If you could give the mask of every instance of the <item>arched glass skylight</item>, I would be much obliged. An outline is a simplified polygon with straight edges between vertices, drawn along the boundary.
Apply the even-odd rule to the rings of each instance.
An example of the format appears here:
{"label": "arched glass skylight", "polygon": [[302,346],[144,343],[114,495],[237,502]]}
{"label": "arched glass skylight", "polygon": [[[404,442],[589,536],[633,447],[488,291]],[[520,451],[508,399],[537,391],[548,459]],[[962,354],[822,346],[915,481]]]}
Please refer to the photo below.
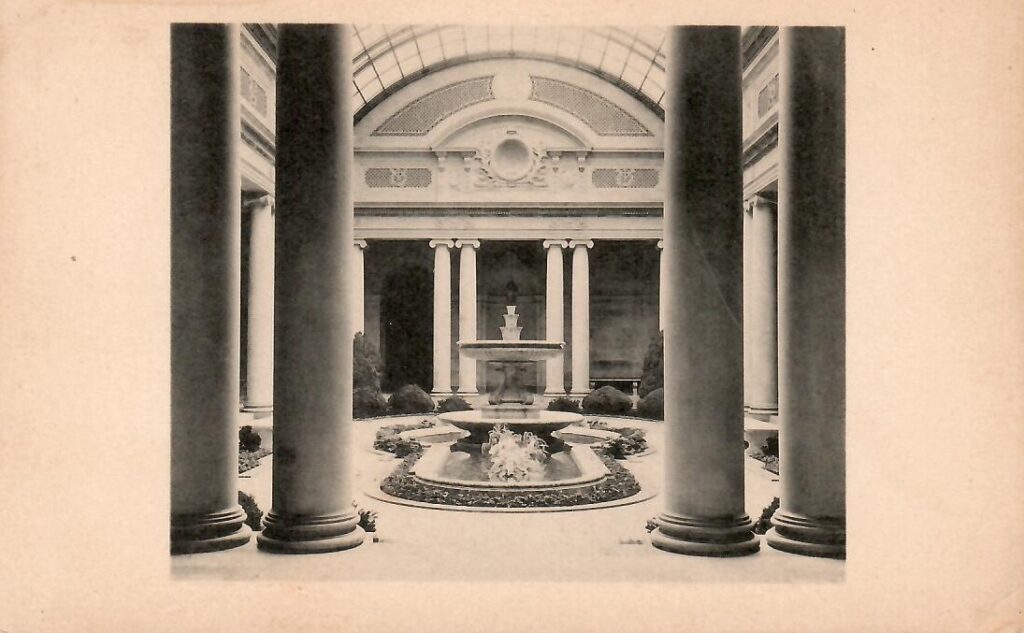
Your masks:
{"label": "arched glass skylight", "polygon": [[635,96],[660,115],[665,91],[665,29],[661,27],[620,28],[616,27],[416,25],[356,25],[354,31],[354,109],[357,120],[381,100],[422,75],[451,65],[479,59],[517,57],[548,60],[572,66],[598,75]]}

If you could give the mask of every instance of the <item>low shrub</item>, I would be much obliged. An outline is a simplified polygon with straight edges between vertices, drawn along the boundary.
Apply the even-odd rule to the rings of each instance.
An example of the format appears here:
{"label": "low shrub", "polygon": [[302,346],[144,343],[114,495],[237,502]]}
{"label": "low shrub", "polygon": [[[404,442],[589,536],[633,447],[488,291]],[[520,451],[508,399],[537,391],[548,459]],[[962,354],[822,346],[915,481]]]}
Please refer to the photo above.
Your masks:
{"label": "low shrub", "polygon": [[373,449],[388,452],[400,457],[405,457],[414,453],[418,454],[422,452],[424,446],[416,441],[402,438],[398,435],[404,431],[431,427],[435,425],[432,420],[426,419],[419,423],[411,424],[398,424],[381,427],[376,433]]}
{"label": "low shrub", "polygon": [[664,389],[660,387],[650,392],[639,401],[637,405],[637,411],[641,416],[652,419],[660,420],[664,420]]}
{"label": "low shrub", "polygon": [[252,425],[244,425],[239,430],[239,450],[251,452],[256,451],[260,448],[262,441],[261,436],[253,430]]}
{"label": "low shrub", "polygon": [[663,387],[664,381],[664,339],[663,332],[659,332],[650,343],[643,362],[641,378],[637,393],[642,398],[655,390]]}
{"label": "low shrub", "polygon": [[378,517],[378,513],[372,510],[361,508],[356,508],[359,516],[358,526],[362,528],[365,532],[372,533],[376,531],[376,521]]}
{"label": "low shrub", "polygon": [[363,333],[359,332],[355,334],[353,342],[353,385],[356,389],[364,387],[380,392],[381,374],[383,370],[383,362],[375,346],[366,339]]}
{"label": "low shrub", "polygon": [[560,396],[551,400],[547,406],[547,410],[552,411],[558,411],[576,413],[582,413],[583,409],[580,405],[580,401],[571,399],[565,396]]}
{"label": "low shrub", "polygon": [[779,497],[774,497],[772,502],[768,506],[764,508],[760,516],[753,526],[753,533],[763,535],[771,528],[771,519],[774,513],[780,507],[780,501]]}
{"label": "low shrub", "polygon": [[379,390],[375,390],[370,387],[356,387],[353,392],[353,416],[357,418],[364,418],[377,417],[385,415],[387,411],[387,402]]}
{"label": "low shrub", "polygon": [[633,455],[641,453],[647,450],[648,446],[645,437],[645,433],[642,429],[631,428],[611,429],[620,434],[617,437],[613,438],[603,444],[604,451],[610,456],[615,459],[624,459],[629,455]]}
{"label": "low shrub", "polygon": [[433,412],[435,408],[435,404],[429,395],[417,385],[405,385],[391,395],[387,402],[389,412],[393,414],[426,413]]}
{"label": "low shrub", "polygon": [[582,408],[584,412],[594,414],[603,414],[624,415],[632,409],[632,401],[625,393],[611,386],[607,385],[593,391],[583,399]]}
{"label": "low shrub", "polygon": [[261,531],[262,527],[262,522],[263,513],[258,506],[254,498],[246,493],[238,490],[238,503],[242,508],[246,515],[245,524],[250,527],[253,531]]}
{"label": "low shrub", "polygon": [[471,410],[472,406],[463,398],[458,396],[454,396],[443,399],[437,404],[437,411],[440,413],[459,411]]}

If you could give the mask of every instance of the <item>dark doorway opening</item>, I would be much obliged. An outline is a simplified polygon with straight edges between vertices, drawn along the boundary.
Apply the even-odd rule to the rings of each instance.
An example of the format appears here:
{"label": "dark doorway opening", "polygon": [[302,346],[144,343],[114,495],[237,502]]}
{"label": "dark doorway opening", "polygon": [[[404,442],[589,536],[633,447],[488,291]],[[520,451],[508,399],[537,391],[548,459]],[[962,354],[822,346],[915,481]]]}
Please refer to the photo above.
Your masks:
{"label": "dark doorway opening", "polygon": [[432,389],[433,315],[433,282],[431,272],[422,266],[406,265],[389,273],[384,279],[381,307],[381,345],[385,368],[382,383],[382,390],[392,392],[407,384],[416,384],[428,392]]}

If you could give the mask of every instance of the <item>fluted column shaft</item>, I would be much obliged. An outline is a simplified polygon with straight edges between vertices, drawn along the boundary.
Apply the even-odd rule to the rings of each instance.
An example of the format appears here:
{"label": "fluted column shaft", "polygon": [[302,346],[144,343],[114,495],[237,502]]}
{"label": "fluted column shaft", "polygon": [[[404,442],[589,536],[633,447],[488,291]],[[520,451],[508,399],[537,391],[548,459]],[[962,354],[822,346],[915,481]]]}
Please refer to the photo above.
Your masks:
{"label": "fluted column shaft", "polygon": [[217,24],[176,24],[171,29],[171,536],[171,553],[193,553],[226,549],[247,543],[251,534],[237,499],[237,426],[239,373],[240,241],[241,206],[237,150],[240,128],[238,97],[238,26]]}
{"label": "fluted column shaft", "polygon": [[756,552],[759,546],[744,508],[742,341],[742,216],[736,212],[742,205],[740,28],[736,27],[670,27],[666,104],[666,163],[667,187],[665,209],[666,308],[665,337],[665,463],[664,508],[651,541],[658,548],[677,553],[714,556],[735,556]]}
{"label": "fluted column shaft", "polygon": [[358,239],[353,241],[353,278],[352,323],[353,335],[360,332],[365,333],[365,278],[364,251],[368,246],[366,240]]}
{"label": "fluted column shaft", "polygon": [[775,514],[766,540],[773,548],[805,555],[845,558],[845,119],[845,42],[842,28],[783,28],[780,37],[780,169],[778,230],[779,248],[779,373],[781,506]]}
{"label": "fluted column shaft", "polygon": [[270,411],[273,407],[273,358],[274,264],[274,201],[272,196],[264,196],[248,204],[250,216],[249,277],[247,310],[246,371],[246,391],[243,408],[248,411]]}
{"label": "fluted column shaft", "polygon": [[589,258],[588,251],[595,244],[590,240],[571,240],[568,247],[573,249],[572,272],[572,314],[571,318],[572,362],[572,395],[579,397],[587,395],[590,390],[590,302],[589,279]]}
{"label": "fluted column shaft", "polygon": [[[547,252],[545,319],[545,339],[552,341],[564,341],[564,275],[563,250],[569,246],[566,240],[544,240],[543,245]],[[545,361],[546,385],[544,395],[554,397],[565,395],[564,367],[564,353]]]}
{"label": "fluted column shaft", "polygon": [[[476,253],[480,246],[479,240],[458,240],[455,244],[460,250],[459,295],[459,341],[477,340],[477,286]],[[477,361],[460,352],[459,357],[459,383],[458,392],[463,395],[477,395]]]}
{"label": "fluted column shaft", "polygon": [[275,303],[275,386],[273,503],[257,541],[263,550],[290,553],[310,553],[343,550],[359,545],[364,537],[352,504],[351,473],[353,225],[351,169],[353,152],[350,30],[344,25],[285,25],[280,26],[277,83],[276,227],[277,233]]}
{"label": "fluted column shaft", "polygon": [[777,298],[776,269],[776,242],[775,201],[759,194],[748,201],[744,219],[744,263],[745,387],[745,410],[748,414],[765,418],[778,413]]}
{"label": "fluted column shaft", "polygon": [[434,267],[433,310],[433,382],[432,393],[438,396],[452,393],[451,380],[451,296],[452,284],[450,250],[455,247],[453,240],[431,240],[428,245],[435,250]]}

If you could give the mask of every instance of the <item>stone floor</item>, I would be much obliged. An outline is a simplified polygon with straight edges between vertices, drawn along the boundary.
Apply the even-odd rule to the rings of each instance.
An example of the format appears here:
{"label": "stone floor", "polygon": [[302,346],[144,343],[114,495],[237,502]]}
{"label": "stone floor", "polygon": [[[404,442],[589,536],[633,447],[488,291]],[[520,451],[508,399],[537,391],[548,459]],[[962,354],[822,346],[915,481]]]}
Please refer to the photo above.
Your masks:
{"label": "stone floor", "polygon": [[[763,544],[758,555],[733,559],[716,559],[668,554],[652,547],[644,524],[661,510],[661,496],[630,505],[594,510],[511,514],[414,508],[371,499],[365,494],[399,462],[396,458],[382,456],[370,449],[376,429],[387,423],[416,422],[428,415],[355,422],[355,499],[359,506],[378,511],[378,543],[368,538],[361,547],[343,552],[305,556],[272,555],[257,550],[254,539],[247,546],[226,552],[172,557],[172,572],[176,578],[255,580],[510,581],[562,581],[843,582],[844,562],[795,556],[778,552]],[[663,423],[621,419],[621,423],[644,428],[653,451],[627,463],[647,491],[661,487]],[[778,492],[778,477],[764,470],[759,461],[746,458],[746,507],[754,519]],[[271,507],[272,458],[266,457],[260,466],[240,476],[239,489],[253,495],[264,512]],[[253,423],[266,434],[270,428],[270,417]],[[603,416],[610,422],[620,419]]]}

